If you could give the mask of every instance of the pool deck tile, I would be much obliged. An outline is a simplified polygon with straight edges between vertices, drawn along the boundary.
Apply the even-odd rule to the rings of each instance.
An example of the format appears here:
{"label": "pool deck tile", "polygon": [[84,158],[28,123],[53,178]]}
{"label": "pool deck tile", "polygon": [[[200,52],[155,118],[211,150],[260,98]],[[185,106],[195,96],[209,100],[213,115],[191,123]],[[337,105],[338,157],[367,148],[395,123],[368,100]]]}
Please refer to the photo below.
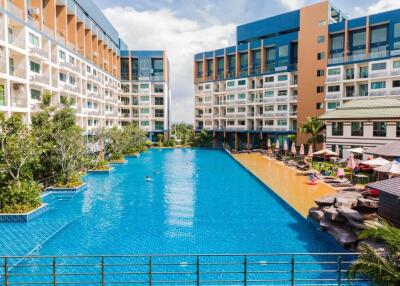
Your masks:
{"label": "pool deck tile", "polygon": [[286,202],[304,217],[307,217],[309,208],[317,206],[314,201],[322,196],[336,193],[336,190],[328,185],[320,183],[314,186],[307,185],[308,178],[304,176],[300,172],[281,163],[258,154],[235,154],[231,156],[248,170]]}

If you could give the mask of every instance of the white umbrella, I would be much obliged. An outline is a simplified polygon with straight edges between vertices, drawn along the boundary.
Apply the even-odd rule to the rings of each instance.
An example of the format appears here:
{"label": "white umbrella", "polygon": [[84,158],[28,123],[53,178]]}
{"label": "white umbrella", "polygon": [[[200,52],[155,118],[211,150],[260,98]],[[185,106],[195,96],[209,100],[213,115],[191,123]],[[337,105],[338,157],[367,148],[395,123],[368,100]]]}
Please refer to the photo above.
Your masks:
{"label": "white umbrella", "polygon": [[350,153],[350,156],[347,164],[347,168],[348,168],[352,170],[351,173],[351,180],[352,178],[353,169],[356,167],[356,163],[355,162],[353,153]]}
{"label": "white umbrella", "polygon": [[301,144],[300,149],[300,155],[303,156],[304,156],[305,152],[304,148],[304,144]]}
{"label": "white umbrella", "polygon": [[364,149],[361,147],[357,147],[359,148],[354,148],[347,150],[351,153],[363,154],[364,153]]}
{"label": "white umbrella", "polygon": [[319,151],[313,153],[313,155],[317,155],[332,156],[337,156],[338,154],[330,150],[327,149],[323,149]]}
{"label": "white umbrella", "polygon": [[277,140],[275,145],[275,149],[280,149],[280,145],[279,140]]}
{"label": "white umbrella", "polygon": [[311,158],[313,157],[313,149],[312,145],[309,146],[308,155],[307,156]]}
{"label": "white umbrella", "polygon": [[292,143],[291,148],[291,152],[294,156],[297,152],[295,143]]}
{"label": "white umbrella", "polygon": [[382,158],[383,157],[379,157],[374,159],[362,161],[361,164],[373,167],[375,168],[376,167],[382,166],[390,163],[391,162],[387,160]]}
{"label": "white umbrella", "polygon": [[400,175],[400,163],[399,163],[395,161],[391,162],[382,166],[374,168],[374,170],[378,172],[387,173],[391,175],[391,176],[396,175]]}
{"label": "white umbrella", "polygon": [[269,138],[268,137],[267,146],[269,148],[271,148],[271,142]]}
{"label": "white umbrella", "polygon": [[288,151],[288,144],[286,140],[284,143],[284,148],[283,146],[284,151]]}

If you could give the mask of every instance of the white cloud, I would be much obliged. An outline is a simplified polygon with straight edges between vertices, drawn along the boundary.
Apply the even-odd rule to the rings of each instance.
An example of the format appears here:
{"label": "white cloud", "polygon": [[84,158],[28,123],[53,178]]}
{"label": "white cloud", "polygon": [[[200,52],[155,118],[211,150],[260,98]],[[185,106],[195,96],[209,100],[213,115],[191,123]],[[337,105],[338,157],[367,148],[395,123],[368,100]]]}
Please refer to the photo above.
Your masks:
{"label": "white cloud", "polygon": [[279,0],[280,3],[284,6],[290,10],[295,10],[305,5],[305,0]]}
{"label": "white cloud", "polygon": [[104,13],[120,33],[121,37],[127,44],[130,50],[166,50],[170,60],[171,72],[172,106],[172,121],[179,121],[184,120],[192,123],[194,114],[193,107],[194,98],[193,77],[193,58],[194,54],[207,50],[211,50],[227,46],[233,42],[236,25],[232,24],[220,25],[217,24],[206,27],[202,27],[199,22],[183,18],[179,18],[171,11],[167,9],[140,11],[136,10],[132,7],[115,7],[105,9]]}
{"label": "white cloud", "polygon": [[364,9],[360,7],[354,7],[354,10],[355,14],[360,16],[373,14],[386,11],[400,8],[400,1],[398,0],[378,0],[375,4],[371,5],[365,9]]}

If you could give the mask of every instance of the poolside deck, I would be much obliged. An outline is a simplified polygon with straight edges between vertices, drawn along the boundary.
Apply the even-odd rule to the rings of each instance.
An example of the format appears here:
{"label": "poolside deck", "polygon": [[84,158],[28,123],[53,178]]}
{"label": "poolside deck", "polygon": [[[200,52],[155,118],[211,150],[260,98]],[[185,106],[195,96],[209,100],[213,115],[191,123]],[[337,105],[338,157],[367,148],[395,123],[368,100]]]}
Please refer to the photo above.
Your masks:
{"label": "poolside deck", "polygon": [[263,182],[304,217],[307,217],[309,208],[316,206],[314,200],[325,195],[336,193],[336,190],[328,185],[323,183],[319,183],[315,186],[306,185],[307,180],[307,176],[302,176],[301,173],[274,160],[265,157],[259,154],[234,154],[233,157]]}

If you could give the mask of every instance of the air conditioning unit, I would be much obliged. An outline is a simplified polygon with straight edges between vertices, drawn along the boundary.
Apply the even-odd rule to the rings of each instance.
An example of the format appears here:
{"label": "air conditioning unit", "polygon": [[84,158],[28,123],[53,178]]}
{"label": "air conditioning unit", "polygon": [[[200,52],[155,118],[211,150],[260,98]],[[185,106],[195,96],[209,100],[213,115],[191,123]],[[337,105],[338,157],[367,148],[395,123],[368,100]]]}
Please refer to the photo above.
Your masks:
{"label": "air conditioning unit", "polygon": [[24,92],[24,86],[21,84],[14,84],[13,87],[14,91],[17,91]]}
{"label": "air conditioning unit", "polygon": [[29,10],[29,14],[33,16],[39,16],[40,14],[40,9],[36,7],[34,8],[30,8]]}
{"label": "air conditioning unit", "polygon": [[94,57],[97,57],[98,55],[98,53],[94,51],[93,54]]}

